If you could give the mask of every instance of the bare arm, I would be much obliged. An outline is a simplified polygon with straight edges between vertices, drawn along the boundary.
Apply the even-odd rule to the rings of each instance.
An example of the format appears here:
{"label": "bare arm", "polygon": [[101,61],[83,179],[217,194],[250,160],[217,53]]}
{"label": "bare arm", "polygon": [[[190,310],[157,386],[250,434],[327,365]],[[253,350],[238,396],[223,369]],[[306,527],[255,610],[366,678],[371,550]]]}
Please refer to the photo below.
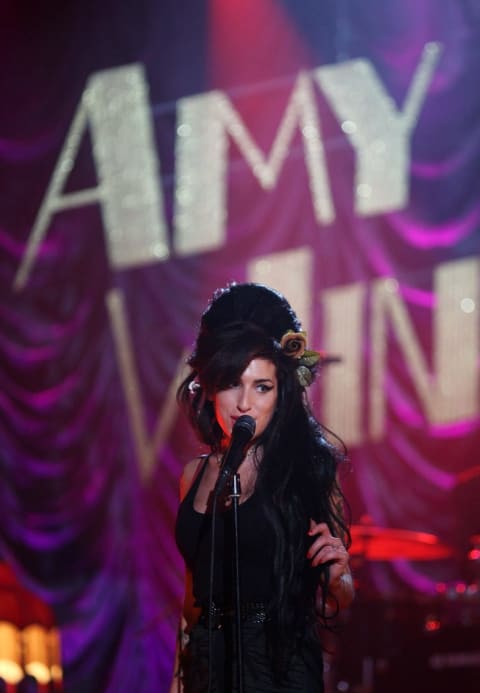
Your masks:
{"label": "bare arm", "polygon": [[337,486],[331,498],[331,502],[335,513],[339,520],[337,525],[330,529],[326,523],[316,523],[310,519],[309,535],[315,537],[306,556],[311,560],[312,566],[317,566],[323,564],[329,564],[329,576],[327,606],[335,611],[349,606],[354,597],[354,585],[349,563],[349,554],[345,544],[344,532],[342,527],[343,515],[343,498]]}
{"label": "bare arm", "polygon": [[[169,693],[183,693],[183,685],[181,677],[181,652],[188,642],[189,634],[193,626],[197,622],[200,610],[194,606],[194,602],[192,584],[192,577],[190,571],[186,570],[185,579],[185,587],[183,607],[180,617],[179,622],[176,641],[176,647],[173,676],[169,691]],[[200,468],[200,461],[198,458],[188,463],[185,468],[180,481],[180,501],[182,501],[194,480]]]}
{"label": "bare arm", "polygon": [[329,563],[329,599],[327,603],[331,606],[336,605],[340,608],[346,608],[354,598],[354,586],[349,564],[349,554],[342,540],[332,535],[326,523],[316,523],[311,519],[310,524],[309,535],[315,537],[308,551],[307,556],[311,561],[313,567]]}
{"label": "bare arm", "polygon": [[177,635],[174,671],[173,677],[169,693],[183,693],[183,684],[181,678],[181,653],[188,642],[190,631],[197,621],[200,610],[194,606],[194,602],[192,588],[192,579],[190,571],[186,571],[184,604],[182,612],[180,616]]}
{"label": "bare arm", "polygon": [[172,680],[169,690],[169,693],[183,693],[183,683],[181,677],[181,665],[180,658],[181,652],[187,641],[184,641],[184,637],[186,626],[186,622],[184,619],[183,615],[181,615],[178,627],[176,642],[176,646],[174,664],[174,668]]}

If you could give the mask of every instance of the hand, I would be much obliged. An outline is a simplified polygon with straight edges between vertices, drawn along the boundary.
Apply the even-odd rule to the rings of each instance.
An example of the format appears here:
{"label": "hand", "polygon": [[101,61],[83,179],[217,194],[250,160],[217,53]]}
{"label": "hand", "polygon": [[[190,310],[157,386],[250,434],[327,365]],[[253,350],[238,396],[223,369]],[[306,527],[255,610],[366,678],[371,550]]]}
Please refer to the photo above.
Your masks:
{"label": "hand", "polygon": [[183,693],[183,684],[180,678],[176,676],[174,676],[170,686],[169,691],[168,693]]}
{"label": "hand", "polygon": [[307,553],[307,557],[311,562],[312,567],[323,565],[328,563],[329,567],[329,591],[336,596],[338,592],[341,601],[346,584],[344,576],[348,576],[348,582],[351,583],[351,579],[349,565],[349,554],[341,539],[332,536],[326,523],[316,523],[311,519],[308,534],[312,537],[316,537],[313,541]]}

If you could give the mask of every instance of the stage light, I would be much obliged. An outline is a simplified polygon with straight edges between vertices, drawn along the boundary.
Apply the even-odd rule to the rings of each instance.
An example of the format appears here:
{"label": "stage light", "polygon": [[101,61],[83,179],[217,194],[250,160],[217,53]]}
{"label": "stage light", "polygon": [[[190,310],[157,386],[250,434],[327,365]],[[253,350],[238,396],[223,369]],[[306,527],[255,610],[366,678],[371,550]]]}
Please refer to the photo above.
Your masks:
{"label": "stage light", "polygon": [[0,677],[8,684],[16,684],[20,682],[24,676],[24,672],[22,666],[21,647],[20,632],[16,626],[6,621],[0,621]]}
{"label": "stage light", "polygon": [[35,680],[38,687],[50,686],[49,690],[62,691],[63,678],[59,632],[54,625],[54,616],[49,606],[35,594],[23,586],[17,579],[13,570],[5,563],[0,561],[0,680],[7,684],[8,690],[20,690],[29,677]]}
{"label": "stage light", "polygon": [[37,624],[31,624],[21,631],[21,636],[23,647],[23,665],[26,673],[35,678],[39,683],[44,684],[49,683],[51,678],[49,660],[47,631],[41,626]]}

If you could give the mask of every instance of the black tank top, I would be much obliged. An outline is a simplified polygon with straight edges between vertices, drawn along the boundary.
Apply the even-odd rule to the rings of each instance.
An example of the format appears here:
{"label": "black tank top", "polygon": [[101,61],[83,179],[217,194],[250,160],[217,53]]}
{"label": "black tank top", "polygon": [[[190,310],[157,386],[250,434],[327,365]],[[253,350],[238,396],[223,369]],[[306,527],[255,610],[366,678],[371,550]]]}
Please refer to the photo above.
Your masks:
{"label": "black tank top", "polygon": [[[240,504],[238,513],[240,568],[240,585],[242,602],[267,602],[272,595],[273,582],[274,533],[265,516],[260,494],[256,490],[249,498]],[[193,578],[193,592],[196,604],[208,603],[212,513],[199,513],[194,508],[194,499],[209,458],[205,458],[203,465],[194,482],[179,507],[176,523],[176,539],[177,545]],[[232,604],[233,578],[233,514],[232,509],[217,511],[215,526],[215,565],[213,599],[217,605]]]}

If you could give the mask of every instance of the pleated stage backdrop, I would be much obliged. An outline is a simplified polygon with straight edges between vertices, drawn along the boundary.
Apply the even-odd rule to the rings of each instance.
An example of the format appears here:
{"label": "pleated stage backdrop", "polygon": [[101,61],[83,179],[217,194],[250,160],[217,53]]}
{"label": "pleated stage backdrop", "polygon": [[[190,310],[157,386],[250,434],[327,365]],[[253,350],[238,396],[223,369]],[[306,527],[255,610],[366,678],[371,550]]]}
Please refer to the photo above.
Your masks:
{"label": "pleated stage backdrop", "polygon": [[309,394],[316,414],[348,447],[351,470],[343,480],[354,523],[353,559],[360,599],[422,601],[468,597],[470,624],[477,618],[479,573],[474,544],[480,529],[479,341],[480,231],[480,8],[474,0],[344,0],[324,3],[264,0],[85,2],[5,3],[1,9],[0,222],[0,436],[0,551],[22,582],[52,607],[60,630],[65,690],[74,693],[164,693],[170,681],[184,570],[172,537],[182,465],[202,450],[177,410],[175,395],[203,308],[214,289],[233,281],[261,281],[282,291],[299,311],[310,345],[332,356]]}

